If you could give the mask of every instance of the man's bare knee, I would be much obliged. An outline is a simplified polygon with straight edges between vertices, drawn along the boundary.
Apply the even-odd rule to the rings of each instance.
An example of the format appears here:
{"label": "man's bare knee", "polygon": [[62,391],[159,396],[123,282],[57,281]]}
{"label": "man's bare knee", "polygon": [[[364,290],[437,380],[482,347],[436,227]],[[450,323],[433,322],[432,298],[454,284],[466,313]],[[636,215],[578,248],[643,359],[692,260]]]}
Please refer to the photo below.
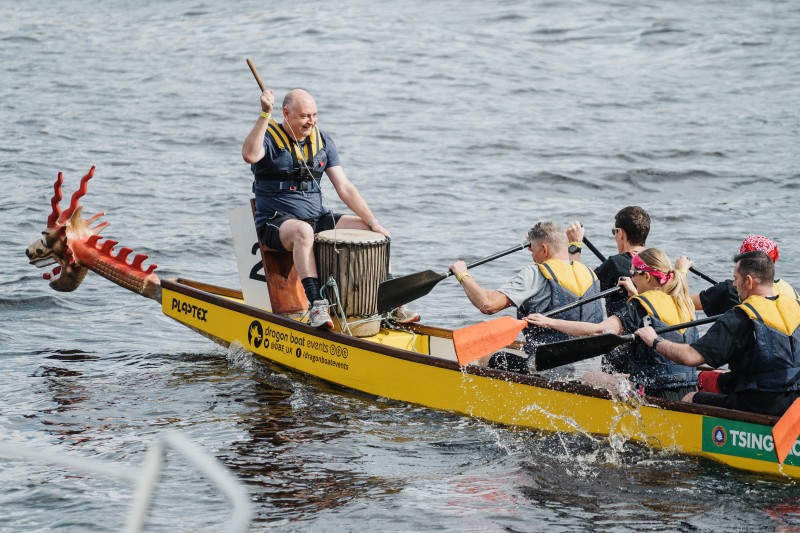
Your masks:
{"label": "man's bare knee", "polygon": [[314,239],[314,234],[312,226],[306,222],[299,220],[288,220],[279,227],[279,235],[282,243],[287,250],[291,251],[295,248],[307,249],[313,247]]}

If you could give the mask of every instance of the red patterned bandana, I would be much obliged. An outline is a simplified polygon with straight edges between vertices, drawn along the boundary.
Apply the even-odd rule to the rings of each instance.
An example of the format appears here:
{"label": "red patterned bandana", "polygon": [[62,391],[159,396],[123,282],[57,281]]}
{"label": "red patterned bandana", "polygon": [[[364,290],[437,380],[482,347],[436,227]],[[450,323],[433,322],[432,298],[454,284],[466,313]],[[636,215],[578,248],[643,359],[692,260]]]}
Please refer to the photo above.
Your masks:
{"label": "red patterned bandana", "polygon": [[673,272],[666,273],[649,266],[642,260],[638,254],[632,256],[632,267],[636,270],[652,274],[660,282],[661,286],[675,278]]}
{"label": "red patterned bandana", "polygon": [[774,263],[779,259],[779,251],[776,243],[767,237],[759,235],[750,235],[743,240],[740,249],[740,253],[744,253],[754,251],[761,251],[767,254]]}

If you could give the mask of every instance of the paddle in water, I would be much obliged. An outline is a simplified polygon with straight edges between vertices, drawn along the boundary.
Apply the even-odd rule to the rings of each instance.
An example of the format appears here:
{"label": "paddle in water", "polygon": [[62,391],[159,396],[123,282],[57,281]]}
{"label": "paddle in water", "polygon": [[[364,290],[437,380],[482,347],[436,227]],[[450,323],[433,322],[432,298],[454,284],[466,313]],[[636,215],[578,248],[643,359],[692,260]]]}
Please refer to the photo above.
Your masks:
{"label": "paddle in water", "polygon": [[[537,347],[535,359],[535,370],[541,371],[550,369],[580,361],[604,354],[621,345],[632,342],[637,339],[634,334],[618,335],[609,333],[599,335],[576,338],[549,344],[544,344]],[[655,330],[659,334],[679,330],[712,322],[718,319],[721,315],[713,316]]]}
{"label": "paddle in water", "polygon": [[[379,284],[377,299],[377,312],[382,314],[426,295],[441,281],[452,275],[451,270],[444,273],[438,273],[432,270],[412,274],[387,280]],[[467,268],[472,268],[489,262],[512,253],[529,247],[531,242],[525,242],[467,265]]]}
{"label": "paddle in water", "polygon": [[[528,325],[527,321],[507,316],[458,329],[453,332],[453,340],[459,365],[464,366],[484,356],[492,353],[512,343],[520,332]],[[544,313],[545,316],[553,316],[611,294],[624,291],[623,287],[614,287],[605,291],[586,297],[556,309]]]}

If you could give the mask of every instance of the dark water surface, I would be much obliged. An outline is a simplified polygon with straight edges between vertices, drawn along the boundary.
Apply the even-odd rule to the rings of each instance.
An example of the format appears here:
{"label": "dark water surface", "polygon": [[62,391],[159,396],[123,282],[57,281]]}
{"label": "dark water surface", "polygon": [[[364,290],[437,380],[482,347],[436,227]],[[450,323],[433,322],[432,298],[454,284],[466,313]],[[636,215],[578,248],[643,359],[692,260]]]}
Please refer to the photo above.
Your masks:
{"label": "dark water surface", "polygon": [[[245,482],[256,504],[254,530],[695,531],[800,530],[800,490],[796,483],[750,475],[703,461],[606,440],[515,430],[400,403],[366,397],[276,369],[236,349],[225,350],[162,316],[156,305],[91,274],[75,294],[54,293],[22,254],[44,227],[56,173],[64,170],[68,196],[92,164],[98,168],[83,202],[88,212],[105,211],[112,225],[103,234],[152,257],[162,277],[180,276],[239,287],[226,212],[248,200],[251,176],[240,155],[241,143],[259,113],[258,89],[244,61],[250,56],[280,99],[289,88],[304,86],[318,98],[321,126],[335,137],[346,171],[392,235],[394,272],[443,271],[456,258],[475,259],[515,245],[536,220],[583,221],[594,244],[611,254],[613,214],[625,205],[640,204],[654,216],[649,244],[692,257],[700,270],[723,280],[743,236],[755,232],[773,237],[780,246],[779,275],[800,284],[798,137],[800,133],[800,8],[795,1],[741,1],[383,2],[357,0],[342,2],[0,2],[0,177],[0,229],[0,441],[137,467],[159,432],[178,429],[215,456]],[[27,463],[0,460],[0,531],[111,531],[120,529],[133,492],[121,484]],[[166,477],[150,531],[217,531],[224,517],[225,505],[178,460]],[[429,324],[457,327],[483,320],[450,279],[415,304]],[[519,253],[474,270],[486,287],[498,287],[528,260]],[[328,185],[327,203],[342,206]]]}

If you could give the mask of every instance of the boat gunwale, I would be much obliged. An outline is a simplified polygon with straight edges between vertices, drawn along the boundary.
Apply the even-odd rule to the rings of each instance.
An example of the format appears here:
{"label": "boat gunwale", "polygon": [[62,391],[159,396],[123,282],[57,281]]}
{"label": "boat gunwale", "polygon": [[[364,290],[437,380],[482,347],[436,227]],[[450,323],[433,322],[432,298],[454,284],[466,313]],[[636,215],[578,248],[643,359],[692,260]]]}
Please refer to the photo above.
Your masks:
{"label": "boat gunwale", "polygon": [[[242,312],[251,316],[311,335],[354,347],[413,362],[493,379],[613,401],[613,396],[606,390],[579,383],[554,380],[541,376],[515,373],[474,365],[462,367],[455,362],[361,339],[333,331],[320,330],[293,319],[245,304],[241,291],[184,278],[161,279],[162,287],[237,312]],[[774,426],[780,417],[763,414],[669,400],[648,396],[644,405],[673,411],[770,426]],[[403,329],[411,332],[451,339],[453,330],[420,324],[403,325]],[[218,339],[212,335],[189,326],[209,338]],[[227,298],[242,300],[241,304]]]}

